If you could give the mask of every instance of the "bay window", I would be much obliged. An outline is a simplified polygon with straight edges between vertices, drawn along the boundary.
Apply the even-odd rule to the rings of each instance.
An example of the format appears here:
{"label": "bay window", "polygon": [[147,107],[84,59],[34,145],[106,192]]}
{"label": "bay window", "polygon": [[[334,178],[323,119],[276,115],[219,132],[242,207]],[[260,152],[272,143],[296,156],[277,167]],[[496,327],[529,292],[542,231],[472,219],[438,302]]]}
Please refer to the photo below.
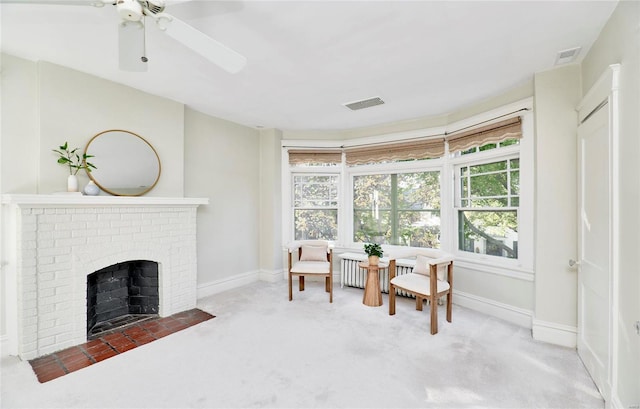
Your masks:
{"label": "bay window", "polygon": [[292,235],[284,239],[326,239],[335,241],[337,247],[348,249],[362,249],[362,243],[377,243],[383,245],[438,248],[454,253],[464,263],[491,264],[506,269],[510,273],[528,271],[532,262],[533,213],[532,208],[532,138],[522,139],[525,127],[528,135],[532,133],[531,121],[523,126],[522,117],[532,118],[528,112],[516,117],[510,111],[508,119],[495,119],[461,122],[461,127],[453,132],[439,130],[426,137],[416,133],[401,139],[375,137],[355,140],[318,143],[320,147],[304,148],[305,142],[299,141],[284,153],[283,160],[290,161],[289,174],[291,183],[285,191],[292,201],[287,217]]}

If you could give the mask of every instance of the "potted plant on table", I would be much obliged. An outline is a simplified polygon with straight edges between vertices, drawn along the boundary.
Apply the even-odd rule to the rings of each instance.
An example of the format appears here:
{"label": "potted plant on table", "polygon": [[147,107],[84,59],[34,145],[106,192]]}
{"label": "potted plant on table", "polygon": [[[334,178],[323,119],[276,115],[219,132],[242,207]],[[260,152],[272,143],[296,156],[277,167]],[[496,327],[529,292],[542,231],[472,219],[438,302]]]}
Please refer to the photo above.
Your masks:
{"label": "potted plant on table", "polygon": [[78,148],[70,150],[68,146],[68,142],[64,142],[66,143],[58,148],[52,150],[59,155],[57,162],[69,167],[69,176],[67,182],[67,190],[70,192],[78,192],[78,185],[77,174],[80,169],[84,169],[89,173],[92,169],[96,169],[98,168],[86,160],[95,156],[84,153],[80,156],[77,152]]}
{"label": "potted plant on table", "polygon": [[365,253],[368,255],[368,259],[369,265],[377,266],[379,262],[379,258],[383,256],[383,251],[380,244],[374,243],[365,243],[364,246]]}

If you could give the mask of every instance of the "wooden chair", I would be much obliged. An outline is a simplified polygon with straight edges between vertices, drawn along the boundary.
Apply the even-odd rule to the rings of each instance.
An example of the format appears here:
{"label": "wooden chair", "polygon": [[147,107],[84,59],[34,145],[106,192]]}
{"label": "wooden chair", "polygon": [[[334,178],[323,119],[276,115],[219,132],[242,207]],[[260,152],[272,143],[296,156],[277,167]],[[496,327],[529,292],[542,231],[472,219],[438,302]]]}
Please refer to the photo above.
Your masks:
{"label": "wooden chair", "polygon": [[[410,249],[397,251],[389,255],[389,315],[395,315],[395,306],[396,288],[416,296],[416,310],[422,311],[423,303],[425,299],[430,301],[431,332],[432,336],[438,332],[437,311],[439,297],[447,296],[446,307],[446,320],[451,323],[453,271],[453,256],[443,251],[432,249]],[[411,258],[416,256],[416,265],[411,273],[396,276],[396,258]]]}
{"label": "wooden chair", "polygon": [[[304,282],[305,276],[316,276],[325,277],[325,289],[329,294],[329,300],[332,304],[333,292],[333,247],[329,241],[323,240],[302,240],[291,243],[288,247],[288,274],[289,302],[293,299],[292,283],[294,275],[299,277],[299,291],[304,291]],[[292,253],[297,251],[297,259],[295,262]]]}

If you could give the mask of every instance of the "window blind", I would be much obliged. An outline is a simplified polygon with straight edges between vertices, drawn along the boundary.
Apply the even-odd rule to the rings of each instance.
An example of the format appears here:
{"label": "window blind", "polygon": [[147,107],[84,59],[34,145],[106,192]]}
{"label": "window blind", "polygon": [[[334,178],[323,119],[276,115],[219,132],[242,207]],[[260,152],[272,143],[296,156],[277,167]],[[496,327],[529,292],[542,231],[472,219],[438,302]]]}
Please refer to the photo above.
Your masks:
{"label": "window blind", "polygon": [[427,139],[385,144],[372,145],[346,148],[346,163],[350,166],[362,164],[404,160],[435,158],[440,157],[444,155],[444,138],[438,138],[436,139]]}
{"label": "window blind", "polygon": [[329,150],[307,149],[300,149],[298,150],[289,150],[289,164],[294,165],[313,163],[314,164],[339,164],[342,160],[342,152],[335,150],[327,151]]}
{"label": "window blind", "polygon": [[515,117],[502,121],[471,130],[453,133],[447,136],[447,141],[449,145],[449,152],[453,153],[489,143],[497,143],[509,139],[522,139],[521,117]]}

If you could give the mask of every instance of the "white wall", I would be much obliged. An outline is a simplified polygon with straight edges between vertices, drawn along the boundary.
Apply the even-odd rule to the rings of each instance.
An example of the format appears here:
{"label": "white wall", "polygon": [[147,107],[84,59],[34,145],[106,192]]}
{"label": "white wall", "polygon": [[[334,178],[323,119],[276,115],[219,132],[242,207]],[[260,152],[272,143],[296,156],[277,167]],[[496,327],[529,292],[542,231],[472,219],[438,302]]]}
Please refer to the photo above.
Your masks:
{"label": "white wall", "polygon": [[257,280],[260,268],[259,261],[260,190],[259,183],[260,144],[258,131],[241,125],[215,118],[187,108],[185,112],[185,194],[189,197],[210,197],[210,205],[199,207],[198,214],[198,271],[199,297],[219,292],[242,283]]}
{"label": "white wall", "polygon": [[615,356],[614,373],[613,397],[619,407],[637,407],[640,403],[640,336],[635,332],[634,324],[640,317],[640,268],[638,264],[638,255],[640,251],[640,68],[640,1],[621,1],[582,64],[582,92],[587,92],[609,64],[620,63],[620,100],[620,145],[617,153],[619,158],[618,165],[620,180],[619,190],[620,198],[618,210],[620,218],[619,235],[615,238],[620,246],[619,281],[614,289],[619,298],[619,315],[614,322],[618,333],[617,356]]}
{"label": "white wall", "polygon": [[[576,140],[577,124],[577,114],[575,109],[581,97],[580,84],[580,70],[577,64],[535,74],[536,159],[535,252],[536,280],[535,295],[534,338],[575,347],[576,341],[577,311],[577,270],[569,267],[568,260],[577,258],[577,184]],[[558,329],[565,328],[564,333]]]}

